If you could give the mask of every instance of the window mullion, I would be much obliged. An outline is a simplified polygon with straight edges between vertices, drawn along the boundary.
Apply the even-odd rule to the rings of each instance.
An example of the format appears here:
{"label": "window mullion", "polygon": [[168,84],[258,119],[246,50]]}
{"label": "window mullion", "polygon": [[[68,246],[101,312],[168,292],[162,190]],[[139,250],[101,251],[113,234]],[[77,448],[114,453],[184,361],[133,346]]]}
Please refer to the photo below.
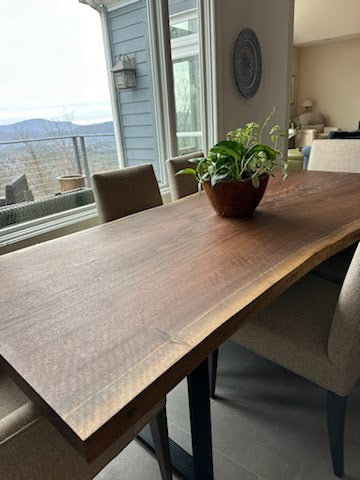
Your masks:
{"label": "window mullion", "polygon": [[148,0],[149,22],[151,49],[153,68],[153,78],[155,107],[159,136],[159,144],[160,162],[164,177],[162,178],[167,178],[166,171],[164,165],[165,159],[177,155],[176,119],[171,51],[169,21],[168,4],[167,0],[162,0],[155,2]]}
{"label": "window mullion", "polygon": [[216,62],[216,51],[214,14],[215,4],[215,0],[198,0],[199,14],[199,25],[201,78],[202,102],[202,119],[203,141],[203,149],[205,153],[208,149],[218,141],[218,130],[217,85]]}

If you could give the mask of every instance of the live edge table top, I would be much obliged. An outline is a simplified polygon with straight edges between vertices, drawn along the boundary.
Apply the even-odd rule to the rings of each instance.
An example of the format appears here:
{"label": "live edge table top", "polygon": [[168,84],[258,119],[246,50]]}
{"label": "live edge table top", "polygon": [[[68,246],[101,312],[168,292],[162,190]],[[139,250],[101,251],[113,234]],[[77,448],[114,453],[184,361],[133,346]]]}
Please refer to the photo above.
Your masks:
{"label": "live edge table top", "polygon": [[272,179],[263,200],[252,219],[226,219],[216,216],[206,197],[191,196],[174,203],[149,210],[103,225],[0,257],[0,366],[7,370],[74,446],[91,462],[148,411],[217,347],[237,330],[250,314],[259,310],[312,268],[328,257],[360,239],[360,174],[317,172],[298,172],[285,181]]}

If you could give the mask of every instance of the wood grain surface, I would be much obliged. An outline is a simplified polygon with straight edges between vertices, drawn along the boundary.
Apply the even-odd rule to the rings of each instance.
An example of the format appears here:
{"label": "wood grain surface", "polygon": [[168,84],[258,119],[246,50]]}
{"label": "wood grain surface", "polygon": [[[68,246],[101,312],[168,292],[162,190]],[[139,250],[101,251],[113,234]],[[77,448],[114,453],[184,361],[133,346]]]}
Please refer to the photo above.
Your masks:
{"label": "wood grain surface", "polygon": [[91,462],[152,407],[211,352],[233,334],[252,313],[259,310],[320,262],[360,239],[360,175],[322,172],[298,172],[285,181],[272,179],[262,202],[251,219],[237,220],[217,217],[205,197],[193,196],[91,229],[0,257],[0,364],[9,371],[24,390],[40,405],[63,434]]}

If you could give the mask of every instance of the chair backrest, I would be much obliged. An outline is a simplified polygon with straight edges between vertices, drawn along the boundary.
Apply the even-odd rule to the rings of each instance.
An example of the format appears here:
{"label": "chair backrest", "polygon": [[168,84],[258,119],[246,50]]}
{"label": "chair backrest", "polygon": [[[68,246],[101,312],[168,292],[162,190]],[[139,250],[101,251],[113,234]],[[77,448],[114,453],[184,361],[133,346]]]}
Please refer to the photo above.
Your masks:
{"label": "chair backrest", "polygon": [[296,132],[295,142],[295,146],[298,148],[302,148],[305,146],[311,146],[316,137],[317,133],[315,129],[301,129]]}
{"label": "chair backrest", "polygon": [[320,134],[323,130],[325,125],[324,117],[322,113],[314,112],[303,112],[305,113],[300,114],[299,118],[300,124],[302,129],[311,128],[316,129]]}
{"label": "chair backrest", "polygon": [[5,188],[6,204],[11,204],[34,200],[33,194],[29,188],[28,182],[25,174],[23,174],[10,184],[6,185]]}
{"label": "chair backrest", "polygon": [[92,177],[92,183],[99,216],[102,223],[108,222],[143,210],[162,205],[162,200],[157,180],[151,163],[122,169],[94,174]]}
{"label": "chair backrest", "polygon": [[360,173],[360,140],[314,140],[311,151],[308,167],[309,170],[315,170],[341,172]]}
{"label": "chair backrest", "polygon": [[197,152],[189,154],[180,156],[168,159],[166,162],[171,193],[173,200],[177,200],[178,199],[194,193],[197,191],[197,184],[195,179],[189,175],[175,175],[180,170],[186,168],[194,168],[194,166],[189,160],[205,156],[202,152]]}
{"label": "chair backrest", "polygon": [[344,377],[344,381],[345,389],[351,388],[360,377],[360,243],[355,252],[342,287],[340,293],[331,326],[328,341],[328,355],[330,360],[338,367],[346,370]]}

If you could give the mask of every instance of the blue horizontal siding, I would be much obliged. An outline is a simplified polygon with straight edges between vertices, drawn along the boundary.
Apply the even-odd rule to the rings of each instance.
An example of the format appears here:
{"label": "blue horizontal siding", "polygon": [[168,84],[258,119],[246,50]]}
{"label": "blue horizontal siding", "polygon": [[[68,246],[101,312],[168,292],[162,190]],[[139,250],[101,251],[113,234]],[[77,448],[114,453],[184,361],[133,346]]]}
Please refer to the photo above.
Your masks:
{"label": "blue horizontal siding", "polygon": [[160,170],[159,159],[153,92],[150,49],[149,42],[147,10],[146,0],[140,0],[132,4],[109,12],[109,24],[111,35],[113,58],[114,65],[120,54],[135,55],[137,64],[137,88],[117,92],[117,98],[119,105],[124,155],[126,165],[135,165],[143,163],[152,163],[160,180]]}
{"label": "blue horizontal siding", "polygon": [[152,116],[151,112],[150,114],[138,113],[140,114],[130,114],[122,115],[123,117],[123,125],[126,126],[137,126],[141,128],[141,127],[146,126],[151,126],[153,125],[152,120]]}
{"label": "blue horizontal siding", "polygon": [[143,126],[140,131],[139,127],[129,126],[123,128],[123,134],[125,142],[127,138],[137,138],[139,137],[139,133],[141,133],[141,138],[155,138],[154,135],[154,127],[152,126]]}
{"label": "blue horizontal siding", "polygon": [[122,114],[131,114],[148,113],[152,113],[152,108],[150,100],[145,100],[147,101],[134,102],[122,104]]}
{"label": "blue horizontal siding", "polygon": [[141,147],[145,149],[155,149],[155,139],[151,137],[142,137],[140,143],[137,137],[127,137],[126,139],[125,148],[130,149],[128,150],[132,149],[136,150],[139,149],[139,145],[141,144]]}
{"label": "blue horizontal siding", "polygon": [[143,38],[144,34],[142,30],[142,28],[143,22],[139,22],[134,24],[130,26],[124,26],[121,28],[112,31],[112,37],[114,44],[124,42],[130,39],[136,39]]}
{"label": "blue horizontal siding", "polygon": [[131,149],[127,151],[128,157],[128,159],[135,160],[144,160],[153,159],[155,153],[154,149],[142,149],[138,150],[134,149]]}
{"label": "blue horizontal siding", "polygon": [[123,90],[125,91],[118,92],[118,97],[120,105],[123,104],[135,102],[140,101],[151,101],[149,93],[148,88],[142,89],[141,90],[137,88],[136,90],[136,94],[135,95],[135,90]]}
{"label": "blue horizontal siding", "polygon": [[[146,21],[146,10],[145,12],[142,4],[140,7],[141,8],[133,9],[131,14],[129,17],[130,10],[130,6],[116,10],[111,13],[110,20],[109,24],[112,31],[118,30],[124,24],[119,17],[124,15],[128,15],[128,20],[127,25],[131,25],[135,23]],[[140,5],[144,2],[139,2]]]}

